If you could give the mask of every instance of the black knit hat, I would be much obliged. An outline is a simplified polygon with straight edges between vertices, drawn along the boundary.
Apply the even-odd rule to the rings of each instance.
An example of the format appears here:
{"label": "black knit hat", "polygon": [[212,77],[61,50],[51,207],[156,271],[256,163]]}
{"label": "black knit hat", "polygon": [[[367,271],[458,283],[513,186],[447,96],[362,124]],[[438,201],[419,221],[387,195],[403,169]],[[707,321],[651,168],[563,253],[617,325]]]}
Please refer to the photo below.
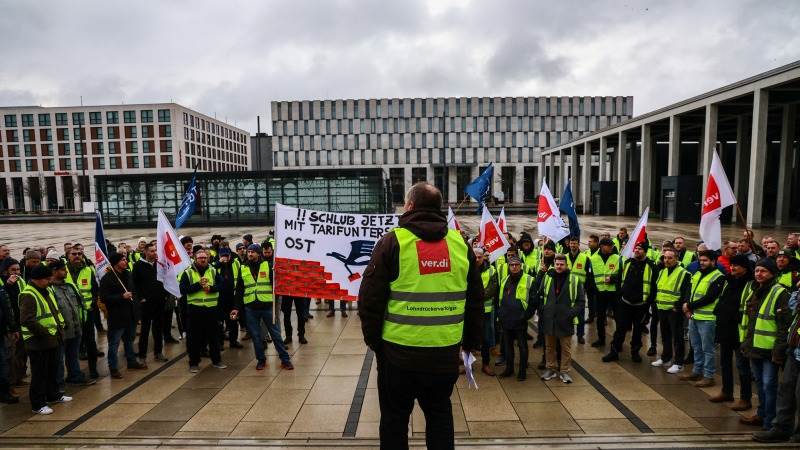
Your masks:
{"label": "black knit hat", "polygon": [[730,258],[729,263],[731,265],[735,265],[747,268],[751,267],[751,261],[744,254],[738,254]]}
{"label": "black knit hat", "polygon": [[41,279],[47,279],[52,277],[52,271],[49,267],[45,265],[37,264],[31,271],[30,278],[34,280]]}
{"label": "black knit hat", "polygon": [[770,272],[774,275],[779,272],[776,262],[772,258],[766,257],[761,259],[756,263],[756,267],[762,267]]}
{"label": "black knit hat", "polygon": [[555,251],[556,247],[555,248],[555,243],[551,240],[550,240],[542,247],[545,249],[547,249]]}
{"label": "black knit hat", "polygon": [[117,263],[126,258],[120,253],[113,253],[109,255],[109,261],[112,266],[116,265]]}

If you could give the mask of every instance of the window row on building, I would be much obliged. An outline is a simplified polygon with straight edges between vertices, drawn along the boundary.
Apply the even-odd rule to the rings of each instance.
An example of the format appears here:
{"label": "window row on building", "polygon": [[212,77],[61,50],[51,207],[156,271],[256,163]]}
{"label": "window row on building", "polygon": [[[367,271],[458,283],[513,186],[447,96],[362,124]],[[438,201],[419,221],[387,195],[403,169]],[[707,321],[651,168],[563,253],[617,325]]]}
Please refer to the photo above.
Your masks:
{"label": "window row on building", "polygon": [[[79,156],[54,158],[18,159],[7,159],[8,166],[7,171],[13,173],[20,172],[90,170],[121,169],[156,168],[173,168],[173,155],[163,154],[161,155],[150,155],[104,156],[100,157],[94,156],[84,158]],[[6,172],[6,161],[0,159],[0,172]]]}
{"label": "window row on building", "polygon": [[[61,113],[42,113],[4,114],[4,122],[5,128],[16,128],[20,123],[22,127],[48,127],[54,125],[59,126],[86,125],[86,112]],[[89,124],[95,125],[106,124],[120,124],[120,111],[106,111],[105,115],[99,111],[88,112]],[[140,123],[154,123],[154,110],[128,110],[122,112],[123,123],[137,123],[137,117]],[[171,122],[171,114],[169,109],[157,109],[157,115],[158,123]]]}
{"label": "window row on building", "polygon": [[336,150],[350,149],[354,150],[399,148],[400,149],[423,148],[433,149],[442,148],[480,148],[503,147],[525,147],[546,148],[578,137],[582,132],[486,132],[484,133],[436,133],[414,134],[370,134],[354,135],[273,137],[272,142],[273,151]]}
{"label": "window row on building", "polygon": [[192,113],[183,112],[183,122],[184,126],[193,128],[202,132],[210,133],[214,135],[240,143],[246,143],[248,138],[247,133],[241,133],[214,122],[200,117],[195,117]]}
{"label": "window row on building", "polygon": [[[126,126],[90,127],[88,137],[85,128],[81,127],[67,128],[40,128],[37,133],[35,129],[22,129],[22,142],[31,142],[71,141],[117,139],[135,139],[139,137],[146,138],[172,138],[172,125],[160,125],[156,128],[152,125],[142,125],[140,126]],[[6,128],[5,133],[0,133],[0,143],[5,137],[5,142],[20,142],[19,130]]]}
{"label": "window row on building", "polygon": [[576,116],[611,115],[628,116],[632,114],[632,97],[525,97],[505,98],[499,97],[483,98],[477,97],[461,98],[410,98],[341,100],[291,101],[273,102],[272,120],[284,120],[376,118],[491,116],[559,116],[563,115]]}
{"label": "window row on building", "polygon": [[621,122],[625,117],[617,116],[596,116],[592,117],[578,116],[529,116],[525,117],[460,117],[369,119],[331,119],[288,121],[277,121],[277,128],[273,130],[275,136],[333,135],[399,133],[483,132],[517,132],[540,131],[575,131],[588,132]]}
{"label": "window row on building", "polygon": [[536,163],[535,157],[539,154],[531,148],[512,148],[490,148],[478,149],[474,148],[446,149],[373,149],[325,151],[280,151],[275,153],[274,164],[276,168],[281,168],[315,166],[346,166],[408,164],[436,165],[459,164],[479,164],[492,162],[499,163]]}

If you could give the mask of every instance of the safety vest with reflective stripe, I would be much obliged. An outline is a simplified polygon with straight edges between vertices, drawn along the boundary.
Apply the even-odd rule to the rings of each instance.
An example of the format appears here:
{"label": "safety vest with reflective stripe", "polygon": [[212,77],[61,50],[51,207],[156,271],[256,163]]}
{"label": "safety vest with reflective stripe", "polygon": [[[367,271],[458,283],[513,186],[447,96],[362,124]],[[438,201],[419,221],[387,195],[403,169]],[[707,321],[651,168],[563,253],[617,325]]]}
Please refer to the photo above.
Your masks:
{"label": "safety vest with reflective stripe", "polygon": [[590,257],[595,284],[598,292],[604,292],[608,291],[613,292],[617,290],[616,283],[613,281],[607,284],[604,277],[618,274],[620,269],[620,258],[618,254],[611,254],[606,261],[603,261],[599,251]]}
{"label": "safety vest with reflective stripe", "polygon": [[744,287],[740,296],[740,303],[739,312],[743,315],[739,324],[739,342],[741,343],[745,341],[748,327],[749,323],[749,317],[746,313],[746,305],[749,300],[752,296],[753,292],[752,286],[753,280],[748,281]]}
{"label": "safety vest with reflective stripe", "polygon": [[687,250],[686,250],[680,262],[683,267],[688,267],[688,265],[690,265],[694,258],[695,253],[691,251]]}
{"label": "safety vest with reflective stripe", "polygon": [[585,283],[586,278],[587,274],[587,262],[589,258],[586,254],[582,252],[578,253],[573,262],[571,253],[568,252],[566,255],[567,263],[570,273],[578,278],[580,282]]}
{"label": "safety vest with reflective stripe", "polygon": [[[486,269],[481,272],[481,277],[484,290],[488,287],[491,277],[495,275],[495,268],[489,265]],[[484,313],[491,313],[493,309],[493,299],[489,297],[484,297]]]}
{"label": "safety vest with reflective stripe", "polygon": [[[577,290],[580,282],[581,284],[582,282],[579,277],[571,273],[567,282],[568,283],[570,306],[573,309],[577,298]],[[543,305],[546,305],[549,297],[549,294],[552,283],[552,275],[548,272],[545,277],[541,294]],[[578,318],[577,316],[573,318],[573,324],[578,325]]]}
{"label": "safety vest with reflective stripe", "polygon": [[774,348],[777,335],[777,324],[775,316],[778,298],[786,289],[776,282],[771,288],[765,299],[762,302],[756,317],[753,339],[753,347],[758,349],[771,350]]}
{"label": "safety vest with reflective stripe", "polygon": [[[642,279],[642,303],[647,302],[651,290],[652,270],[651,265],[645,262],[645,266]],[[628,270],[631,264],[632,260],[627,260],[624,264],[624,269],[622,275],[621,281],[623,284],[627,276]]]}
{"label": "safety vest with reflective stripe", "polygon": [[792,274],[793,274],[791,270],[788,271],[779,275],[778,274],[777,282],[785,288],[791,291],[794,287],[792,281],[793,281]]}
{"label": "safety vest with reflective stripe", "polygon": [[273,302],[273,289],[270,280],[270,269],[268,261],[262,261],[259,266],[258,274],[254,277],[248,264],[242,264],[241,269],[241,274],[244,290],[243,303],[246,305],[255,301],[267,303]]}
{"label": "safety vest with reflective stripe", "polygon": [[523,251],[518,252],[523,264],[523,270],[527,273],[534,273],[538,269],[541,256],[538,250],[534,248],[527,256]]}
{"label": "safety vest with reflective stripe", "polygon": [[[699,271],[694,274],[692,278],[692,292],[691,303],[694,303],[705,296],[710,285],[719,278],[724,275],[717,269],[714,270],[705,275]],[[717,320],[714,312],[719,296],[714,301],[704,306],[697,309],[693,308],[693,313],[692,318],[695,320],[706,321]]]}
{"label": "safety vest with reflective stripe", "polygon": [[[469,264],[466,245],[458,230],[449,230],[444,239],[435,243],[425,242],[405,228],[399,227],[393,230],[399,245],[399,277],[390,283],[390,293],[381,336],[386,341],[401,345],[415,347],[445,347],[459,344],[462,340]],[[434,259],[420,261],[418,250],[422,245],[438,247],[426,249],[426,253]],[[436,265],[422,267],[423,262]],[[437,255],[430,254],[439,250]]]}
{"label": "safety vest with reflective stripe", "polygon": [[[77,280],[73,279],[71,272],[67,269],[66,274],[65,282],[72,285],[81,294],[83,307],[83,312],[91,310],[93,297],[92,296],[92,279],[94,276],[94,269],[88,266],[84,266],[78,273]],[[82,314],[82,320],[84,319],[85,314]]]}
{"label": "safety vest with reflective stripe", "polygon": [[[523,310],[527,310],[528,306],[528,301],[530,289],[534,281],[534,277],[524,273],[522,273],[522,277],[517,284],[515,292],[515,298],[522,303]],[[504,295],[504,288],[509,276],[507,275],[502,280],[500,284],[499,299],[499,303],[502,303]]]}
{"label": "safety vest with reflective stripe", "polygon": [[[59,310],[51,288],[47,289],[48,295],[55,311],[51,311],[50,307],[45,299],[37,289],[31,285],[27,285],[19,294],[27,294],[33,296],[36,302],[36,316],[35,318],[39,325],[45,328],[51,336],[57,334],[58,323],[63,323],[63,318]],[[27,341],[34,335],[23,325],[21,329],[23,340]]]}
{"label": "safety vest with reflective stripe", "polygon": [[680,290],[684,281],[684,277],[690,275],[685,269],[678,264],[670,274],[668,268],[663,268],[659,273],[657,281],[656,306],[660,310],[672,310],[675,304],[680,298]]}
{"label": "safety vest with reflective stripe", "polygon": [[[202,289],[187,295],[187,303],[191,305],[207,307],[216,307],[218,303],[219,292],[206,292]],[[185,270],[190,279],[190,284],[200,283],[201,277],[198,272],[193,266]],[[215,282],[216,272],[213,267],[209,266],[206,270],[203,277],[207,279],[209,286],[213,287]]]}

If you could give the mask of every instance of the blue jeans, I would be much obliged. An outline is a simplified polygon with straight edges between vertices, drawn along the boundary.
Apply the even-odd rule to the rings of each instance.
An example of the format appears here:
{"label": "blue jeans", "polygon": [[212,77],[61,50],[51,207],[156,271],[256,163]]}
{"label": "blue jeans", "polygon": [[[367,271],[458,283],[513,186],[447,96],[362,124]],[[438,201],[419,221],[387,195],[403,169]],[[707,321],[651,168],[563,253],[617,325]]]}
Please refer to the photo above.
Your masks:
{"label": "blue jeans", "polygon": [[[59,391],[64,393],[65,389],[65,383],[77,383],[84,382],[87,378],[80,368],[79,355],[80,342],[81,338],[79,336],[71,339],[66,339],[63,344],[59,347],[59,362],[57,367]],[[65,375],[65,365],[66,367],[66,378]]]}
{"label": "blue jeans", "polygon": [[123,341],[125,356],[129,365],[136,362],[136,354],[133,343],[135,336],[135,325],[132,324],[126,328],[112,329],[107,330],[108,347],[107,358],[109,370],[113,371],[118,370],[118,363],[117,354],[120,342]]}
{"label": "blue jeans", "polygon": [[261,324],[264,324],[280,357],[281,361],[285,362],[289,362],[290,358],[285,348],[283,340],[278,327],[273,321],[273,310],[272,305],[262,309],[257,309],[246,307],[246,324],[253,344],[256,357],[258,361],[265,361],[266,359],[264,346],[261,331]]}
{"label": "blue jeans", "polygon": [[759,402],[757,411],[757,415],[763,419],[763,430],[770,430],[776,415],[776,407],[778,383],[778,365],[774,364],[771,360],[759,358],[750,358],[750,364],[753,378],[756,383]]}
{"label": "blue jeans", "polygon": [[689,322],[689,338],[694,354],[694,360],[693,373],[696,375],[701,375],[706,378],[713,378],[716,370],[715,361],[715,335],[716,323],[713,319],[708,321],[691,319]]}

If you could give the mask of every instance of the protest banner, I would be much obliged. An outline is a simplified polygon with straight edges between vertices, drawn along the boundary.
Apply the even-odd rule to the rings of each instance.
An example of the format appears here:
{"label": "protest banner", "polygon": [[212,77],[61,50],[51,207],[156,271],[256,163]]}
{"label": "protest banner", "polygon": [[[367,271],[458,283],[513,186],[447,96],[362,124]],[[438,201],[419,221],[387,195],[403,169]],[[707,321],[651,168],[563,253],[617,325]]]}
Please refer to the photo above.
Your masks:
{"label": "protest banner", "polygon": [[276,246],[273,289],[275,294],[332,300],[356,301],[363,273],[369,263],[375,244],[384,234],[397,226],[399,216],[392,214],[356,214],[327,212],[298,208],[276,204],[275,230]]}

